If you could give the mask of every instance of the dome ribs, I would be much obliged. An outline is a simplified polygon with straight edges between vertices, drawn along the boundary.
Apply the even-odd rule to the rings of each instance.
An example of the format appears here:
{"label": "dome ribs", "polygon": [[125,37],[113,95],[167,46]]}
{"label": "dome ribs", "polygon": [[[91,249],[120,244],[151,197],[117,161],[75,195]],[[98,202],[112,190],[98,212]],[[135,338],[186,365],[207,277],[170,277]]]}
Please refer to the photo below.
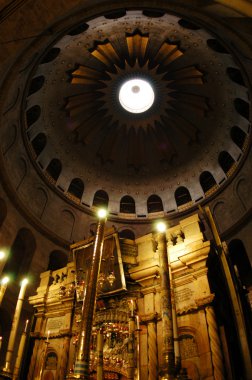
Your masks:
{"label": "dome ribs", "polygon": [[[110,119],[110,117],[109,116],[105,117],[104,115],[95,115],[93,119],[90,120],[91,125],[92,123],[92,128],[90,129],[89,130],[85,137],[85,143],[88,144],[92,143],[95,138],[100,134],[101,130],[105,128],[108,123],[109,125]],[[102,122],[101,124],[101,119],[99,118],[102,118]]]}
{"label": "dome ribs", "polygon": [[[84,93],[69,98],[66,108],[73,122],[72,127],[78,135],[77,141],[81,141],[86,145],[98,139],[98,147],[95,153],[101,159],[101,164],[111,163],[133,169],[137,174],[143,167],[151,165],[152,160],[162,163],[172,164],[173,159],[180,154],[184,155],[183,151],[193,142],[198,142],[199,129],[197,127],[199,119],[204,117],[208,107],[206,94],[208,87],[204,83],[204,73],[195,65],[188,62],[185,52],[181,51],[178,42],[171,43],[168,39],[155,48],[155,52],[151,49],[149,36],[137,29],[132,33],[125,33],[124,43],[120,45],[115,41],[111,42],[107,39],[101,42],[96,40],[93,50],[89,50],[92,56],[103,65],[100,70],[95,69],[97,62],[93,62],[93,68],[81,65],[72,72],[72,84],[81,84]],[[151,112],[133,118],[120,108],[116,94],[121,83],[130,76],[142,72],[144,76],[149,76],[160,92],[161,106],[157,103]]]}
{"label": "dome ribs", "polygon": [[65,107],[65,109],[69,111],[77,107],[82,107],[84,103],[85,104],[86,104],[90,102],[90,99],[94,101],[95,101],[97,97],[96,97],[94,93],[90,94],[91,93],[84,93],[86,94],[75,95],[68,97],[67,100]]}
{"label": "dome ribs", "polygon": [[145,62],[145,58],[149,39],[148,35],[142,35],[140,31],[136,31],[134,35],[128,35],[126,38],[129,56],[130,65],[133,66],[137,60],[138,61],[139,61],[142,66]]}
{"label": "dome ribs", "polygon": [[146,155],[145,152],[145,145],[144,143],[145,135],[143,130],[139,130],[139,134],[133,127],[131,127],[128,133],[127,155],[127,161],[128,167],[134,167],[136,171],[137,170],[138,170],[146,163],[145,160]]}
{"label": "dome ribs", "polygon": [[95,43],[95,47],[90,52],[92,55],[94,57],[104,64],[107,68],[112,68],[115,64],[120,65],[121,60],[111,43],[110,41],[106,40],[102,42],[99,42],[101,41]]}
{"label": "dome ribs", "polygon": [[166,66],[168,65],[175,60],[181,57],[184,53],[181,51],[179,49],[178,45],[174,44],[171,44],[167,42],[164,42],[159,49],[156,55],[153,60],[157,65],[157,63],[162,66]]}
{"label": "dome ribs", "polygon": [[108,162],[114,162],[118,156],[119,155],[118,148],[119,146],[120,154],[122,154],[122,145],[125,140],[126,136],[125,135],[125,129],[120,127],[120,133],[116,125],[111,125],[108,130],[104,138],[101,143],[99,148],[97,152],[97,156],[101,157],[103,163]]}
{"label": "dome ribs", "polygon": [[196,84],[203,84],[203,73],[200,71],[194,66],[189,66],[187,67],[181,68],[177,70],[170,70],[165,74],[163,78],[166,80],[170,81],[172,83],[173,81],[178,82],[188,83],[191,84],[191,83]]}
{"label": "dome ribs", "polygon": [[103,73],[99,71],[86,66],[82,66],[80,65],[77,69],[73,71],[71,75],[72,75],[71,83],[74,84],[80,84],[84,85],[87,84],[95,86],[99,86],[99,80],[104,80],[109,79],[109,76],[104,71]]}
{"label": "dome ribs", "polygon": [[74,107],[74,106],[68,108],[70,113],[70,117],[74,119],[79,117],[80,116],[86,111],[91,112],[92,110],[95,111],[99,110],[103,105],[104,104],[102,101],[98,101],[94,104],[95,103],[91,104],[83,102],[79,104]]}
{"label": "dome ribs", "polygon": [[195,134],[196,133],[193,134],[189,131],[186,128],[186,124],[183,123],[183,119],[179,118],[178,115],[174,114],[173,116],[172,114],[172,118],[168,116],[162,118],[163,122],[167,129],[171,131],[172,137],[173,135],[172,140],[176,147],[178,151],[182,149],[186,146],[192,141]]}
{"label": "dome ribs", "polygon": [[197,113],[198,117],[204,117],[207,110],[209,110],[209,109],[206,98],[195,94],[184,93],[180,92],[175,92],[175,91],[168,94],[174,99],[170,101],[170,103],[175,110],[180,114],[187,114],[191,112]]}
{"label": "dome ribs", "polygon": [[197,142],[198,140],[198,134],[199,132],[198,127],[182,115],[174,112],[175,111],[170,110],[168,114],[169,115],[165,120],[169,123],[169,116],[173,116],[172,117],[172,118],[175,124],[180,130],[182,132],[190,139],[190,142]]}
{"label": "dome ribs", "polygon": [[105,112],[103,111],[97,111],[99,112],[94,112],[88,119],[84,120],[83,121],[77,129],[77,131],[79,138],[83,143],[87,144],[91,143],[97,133],[101,131],[101,130],[109,119],[104,117]]}
{"label": "dome ribs", "polygon": [[156,123],[156,127],[155,129],[151,128],[150,132],[152,141],[155,141],[156,150],[159,156],[159,161],[161,162],[165,160],[169,161],[170,162],[172,158],[177,152],[177,151],[174,146],[168,129],[164,124],[158,122]]}

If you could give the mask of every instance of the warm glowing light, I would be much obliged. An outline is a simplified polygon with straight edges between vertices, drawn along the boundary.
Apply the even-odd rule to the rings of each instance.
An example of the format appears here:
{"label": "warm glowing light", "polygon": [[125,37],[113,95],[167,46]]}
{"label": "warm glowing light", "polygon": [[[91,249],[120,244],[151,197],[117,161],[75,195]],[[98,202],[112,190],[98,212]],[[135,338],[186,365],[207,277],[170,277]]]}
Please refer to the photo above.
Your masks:
{"label": "warm glowing light", "polygon": [[22,286],[28,284],[28,279],[26,278],[22,280],[21,284]]}
{"label": "warm glowing light", "polygon": [[0,253],[0,260],[3,260],[5,257],[5,252],[1,250]]}
{"label": "warm glowing light", "polygon": [[6,276],[1,280],[1,284],[6,285],[9,281],[9,277],[7,276]]}
{"label": "warm glowing light", "polygon": [[28,326],[29,322],[29,320],[26,320],[25,329],[24,328],[24,333],[27,333]]}
{"label": "warm glowing light", "polygon": [[152,106],[155,97],[153,89],[151,85],[145,80],[136,78],[129,80],[122,85],[119,92],[119,100],[122,107],[129,112],[134,113],[142,113],[148,110]]}
{"label": "warm glowing light", "polygon": [[99,209],[97,215],[98,213],[98,217],[101,218],[106,218],[107,214],[107,210],[105,209]]}
{"label": "warm glowing light", "polygon": [[46,342],[49,342],[50,333],[50,329],[49,331],[48,329]]}
{"label": "warm glowing light", "polygon": [[158,232],[165,232],[167,227],[165,223],[163,222],[158,222],[156,226]]}

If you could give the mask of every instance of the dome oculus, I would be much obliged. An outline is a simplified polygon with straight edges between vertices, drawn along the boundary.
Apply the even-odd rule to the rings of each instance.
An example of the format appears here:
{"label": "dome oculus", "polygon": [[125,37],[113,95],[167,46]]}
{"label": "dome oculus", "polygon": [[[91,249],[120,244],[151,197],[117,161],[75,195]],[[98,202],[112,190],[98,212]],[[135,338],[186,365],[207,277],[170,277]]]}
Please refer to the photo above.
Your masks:
{"label": "dome oculus", "polygon": [[153,104],[155,96],[153,89],[149,82],[145,80],[136,78],[137,79],[132,79],[125,82],[121,87],[119,93],[119,101],[122,107],[127,111],[131,113],[142,113],[148,110]]}

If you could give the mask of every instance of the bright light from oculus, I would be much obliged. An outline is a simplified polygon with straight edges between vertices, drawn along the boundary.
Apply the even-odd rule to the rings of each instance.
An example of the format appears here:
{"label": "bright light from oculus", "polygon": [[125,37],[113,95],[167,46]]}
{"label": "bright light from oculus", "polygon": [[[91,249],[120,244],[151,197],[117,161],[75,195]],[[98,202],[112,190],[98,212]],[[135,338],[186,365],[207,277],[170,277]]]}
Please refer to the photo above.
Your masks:
{"label": "bright light from oculus", "polygon": [[158,232],[165,232],[167,227],[165,223],[163,222],[158,222],[156,226]]}
{"label": "bright light from oculus", "polygon": [[5,252],[1,250],[0,253],[0,260],[3,260],[5,257]]}
{"label": "bright light from oculus", "polygon": [[154,101],[155,95],[152,87],[148,81],[141,79],[131,79],[124,83],[121,87],[119,93],[119,100],[122,107],[129,112],[134,113],[142,113],[148,110],[152,105]]}
{"label": "bright light from oculus", "polygon": [[99,209],[97,215],[98,213],[98,217],[101,218],[106,218],[107,214],[107,210],[105,209]]}

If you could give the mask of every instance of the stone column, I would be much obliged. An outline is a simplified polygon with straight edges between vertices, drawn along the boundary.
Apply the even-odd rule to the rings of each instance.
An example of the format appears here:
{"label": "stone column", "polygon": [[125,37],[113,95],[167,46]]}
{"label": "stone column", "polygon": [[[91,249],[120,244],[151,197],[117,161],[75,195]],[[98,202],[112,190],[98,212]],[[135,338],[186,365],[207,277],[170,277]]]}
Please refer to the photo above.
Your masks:
{"label": "stone column", "polygon": [[173,332],[172,310],[170,285],[168,257],[166,236],[164,232],[162,232],[157,235],[158,245],[158,249],[160,264],[160,275],[161,279],[160,294],[160,307],[162,323],[162,338],[163,342],[162,347],[162,362],[160,372],[161,378],[164,380],[169,380],[174,379],[175,367],[174,351]]}
{"label": "stone column", "polygon": [[61,339],[63,339],[63,345],[61,351],[61,358],[59,366],[59,377],[60,379],[64,379],[67,372],[68,362],[69,358],[70,342],[70,335],[65,337]]}
{"label": "stone column", "polygon": [[226,255],[227,253],[227,247],[226,243],[222,242],[219,235],[217,228],[209,207],[207,206],[204,210],[210,225],[220,259],[225,278],[229,292],[230,298],[232,305],[234,318],[242,356],[243,364],[243,370],[246,380],[251,380],[252,367],[250,353],[250,349],[246,331],[246,326],[242,309],[239,295],[237,291],[231,274]]}
{"label": "stone column", "polygon": [[148,380],[150,380],[157,379],[158,373],[158,360],[157,339],[157,330],[156,321],[153,317],[153,319],[149,321],[147,325],[148,337]]}
{"label": "stone column", "polygon": [[[172,276],[171,265],[169,253],[169,247],[173,246],[173,245],[171,237],[170,235],[168,240],[167,238],[168,261],[169,269],[170,288],[171,294],[172,318],[173,328],[174,351],[175,357],[175,369],[177,370],[180,368],[181,364],[181,359],[179,343],[178,331],[177,320],[176,306],[175,297],[174,286]],[[183,241],[181,235],[181,234],[180,230],[177,234],[177,242],[179,242]]]}

